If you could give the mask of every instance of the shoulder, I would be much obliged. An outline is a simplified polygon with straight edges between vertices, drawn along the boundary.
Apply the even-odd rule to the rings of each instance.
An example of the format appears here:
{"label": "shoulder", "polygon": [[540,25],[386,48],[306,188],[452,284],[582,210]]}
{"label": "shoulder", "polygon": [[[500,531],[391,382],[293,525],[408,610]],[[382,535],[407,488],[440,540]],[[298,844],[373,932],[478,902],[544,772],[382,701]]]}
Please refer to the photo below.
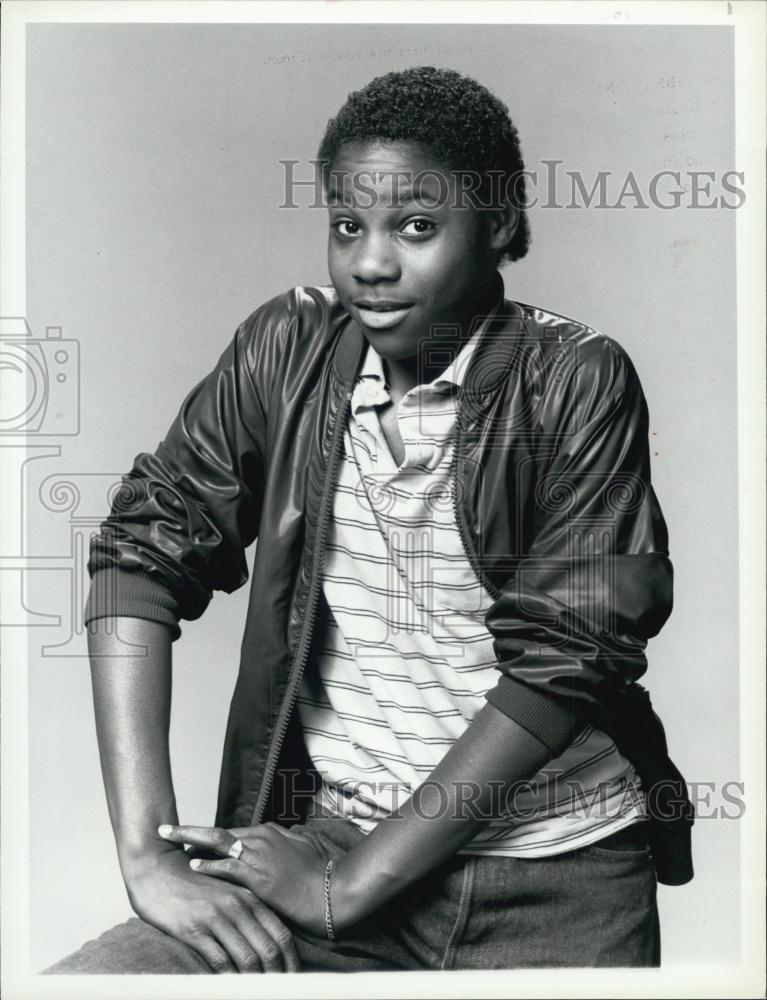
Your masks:
{"label": "shoulder", "polygon": [[279,340],[284,347],[290,339],[303,335],[310,336],[344,315],[333,286],[296,286],[273,297],[258,307],[241,323],[239,329],[244,340]]}
{"label": "shoulder", "polygon": [[238,327],[235,338],[241,353],[251,371],[256,372],[266,368],[271,371],[297,357],[307,360],[313,352],[322,352],[347,320],[348,315],[342,307],[332,286],[296,286],[273,297],[254,310]]}
{"label": "shoulder", "polygon": [[627,351],[617,340],[586,324],[533,305],[515,303],[522,312],[525,341],[532,346],[537,368],[549,393],[557,395],[563,403],[567,398],[582,411],[593,412],[601,406],[625,394],[641,394],[641,387],[635,367]]}

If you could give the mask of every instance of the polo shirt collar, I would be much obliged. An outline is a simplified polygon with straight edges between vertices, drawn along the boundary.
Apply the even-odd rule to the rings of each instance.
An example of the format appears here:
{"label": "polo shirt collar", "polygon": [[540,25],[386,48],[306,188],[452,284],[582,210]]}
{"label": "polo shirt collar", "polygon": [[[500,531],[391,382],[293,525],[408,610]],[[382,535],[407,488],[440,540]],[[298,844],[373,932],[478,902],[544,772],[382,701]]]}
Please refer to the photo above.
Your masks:
{"label": "polo shirt collar", "polygon": [[[389,399],[389,388],[386,382],[383,360],[369,343],[358,376],[351,407],[356,414],[361,407],[378,405]],[[449,392],[462,386],[472,356],[483,333],[497,311],[497,306],[475,331],[443,373],[429,383],[425,383],[414,388],[427,391],[442,392]],[[376,380],[372,383],[363,381],[369,379]]]}

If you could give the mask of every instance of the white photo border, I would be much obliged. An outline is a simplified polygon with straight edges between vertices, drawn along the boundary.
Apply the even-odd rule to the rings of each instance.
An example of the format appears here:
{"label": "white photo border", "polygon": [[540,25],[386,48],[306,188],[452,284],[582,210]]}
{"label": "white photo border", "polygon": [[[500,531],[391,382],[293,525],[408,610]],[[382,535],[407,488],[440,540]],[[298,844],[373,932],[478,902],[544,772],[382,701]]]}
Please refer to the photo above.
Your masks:
{"label": "white photo border", "polygon": [[[765,773],[764,568],[765,534],[765,335],[765,6],[756,0],[724,2],[481,2],[467,3],[353,2],[231,2],[224,0],[30,2],[9,0],[3,6],[0,208],[2,223],[0,246],[0,315],[25,315],[25,25],[45,22],[244,23],[494,23],[633,26],[654,24],[731,26],[735,29],[736,167],[748,177],[748,205],[737,215],[737,307],[740,560],[741,736],[742,777],[751,799],[741,823],[743,863],[741,867],[742,943],[740,964],[711,967],[700,964],[648,970],[561,970],[482,972],[356,974],[352,983],[345,974],[266,975],[258,983],[258,994],[271,997],[336,997],[355,993],[369,997],[763,997],[765,974]],[[235,998],[253,996],[254,981],[237,977],[151,976],[88,976],[42,977],[29,973],[28,783],[26,638],[23,629],[5,629],[2,634],[2,931],[3,949],[2,994],[9,1000],[140,998]]]}

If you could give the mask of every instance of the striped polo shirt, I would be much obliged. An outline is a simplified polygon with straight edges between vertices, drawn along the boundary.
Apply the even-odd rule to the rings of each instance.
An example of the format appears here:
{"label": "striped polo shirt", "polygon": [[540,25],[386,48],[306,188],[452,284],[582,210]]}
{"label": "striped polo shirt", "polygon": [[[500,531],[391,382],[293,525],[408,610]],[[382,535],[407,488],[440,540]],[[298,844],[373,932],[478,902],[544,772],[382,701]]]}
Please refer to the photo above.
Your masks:
{"label": "striped polo shirt", "polygon": [[[469,563],[456,525],[452,470],[458,391],[481,331],[465,344],[449,369],[431,383],[412,388],[400,401],[396,417],[406,453],[401,467],[395,463],[379,423],[378,408],[391,402],[381,359],[370,345],[353,393],[324,563],[322,614],[319,648],[303,679],[297,700],[307,751],[322,780],[318,801],[333,813],[347,817],[365,834],[414,793],[469,725],[499,678],[492,637],[483,621],[492,599]],[[605,733],[587,725],[565,752],[509,796],[498,790],[489,821],[461,853],[540,857],[582,847],[644,818],[644,802],[636,772]]]}

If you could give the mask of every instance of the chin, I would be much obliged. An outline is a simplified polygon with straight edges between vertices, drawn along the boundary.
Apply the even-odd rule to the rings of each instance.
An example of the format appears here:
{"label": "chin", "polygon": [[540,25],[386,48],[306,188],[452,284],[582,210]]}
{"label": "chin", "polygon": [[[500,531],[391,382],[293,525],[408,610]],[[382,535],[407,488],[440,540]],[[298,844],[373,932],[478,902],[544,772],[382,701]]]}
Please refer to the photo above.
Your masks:
{"label": "chin", "polygon": [[393,361],[402,361],[418,356],[420,343],[414,344],[413,338],[405,335],[404,341],[402,334],[391,330],[374,330],[359,324],[367,341],[382,358]]}

